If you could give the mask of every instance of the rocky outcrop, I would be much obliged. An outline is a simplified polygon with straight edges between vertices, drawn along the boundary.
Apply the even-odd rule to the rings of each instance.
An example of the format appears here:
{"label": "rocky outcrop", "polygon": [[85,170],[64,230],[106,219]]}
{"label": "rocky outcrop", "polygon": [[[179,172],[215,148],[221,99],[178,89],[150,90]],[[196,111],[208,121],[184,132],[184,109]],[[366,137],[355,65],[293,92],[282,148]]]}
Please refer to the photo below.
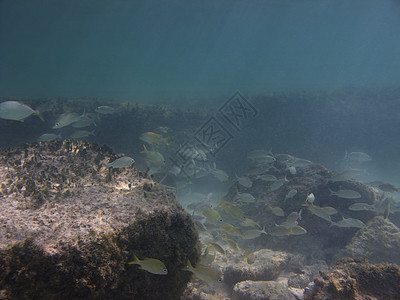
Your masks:
{"label": "rocky outcrop", "polygon": [[255,260],[253,264],[249,264],[243,260],[233,264],[227,266],[224,272],[224,283],[229,285],[233,285],[239,282],[247,280],[260,281],[266,281],[275,280],[286,267],[290,259],[290,254],[280,251],[274,251],[267,249],[262,249],[254,253]]}
{"label": "rocky outcrop", "polygon": [[[199,255],[198,237],[192,220],[177,203],[173,194],[167,191],[132,167],[117,169],[107,169],[104,164],[118,158],[109,148],[83,142],[73,142],[66,140],[62,142],[41,143],[0,150],[0,182],[1,186],[0,215],[0,291],[3,299],[132,299],[178,299],[192,274],[181,270],[189,258],[195,264]],[[128,265],[135,255],[141,258],[147,257],[160,259],[168,268],[168,276],[156,275],[140,269],[135,265]]]}
{"label": "rocky outcrop", "polygon": [[399,264],[400,266],[400,229],[388,220],[383,218],[384,217],[377,216],[369,222],[365,228],[358,231],[347,246],[338,253],[337,258],[344,257],[349,257],[361,259],[366,259],[372,263],[378,263],[383,262]]}
{"label": "rocky outcrop", "polygon": [[233,289],[232,298],[230,299],[237,300],[296,300],[295,296],[290,292],[286,286],[281,283],[272,281],[252,281],[248,280],[236,284]]}
{"label": "rocky outcrop", "polygon": [[357,261],[350,259],[344,259],[334,269],[329,272],[321,274],[304,293],[304,300],[319,299],[340,300],[363,299],[400,299],[400,270],[399,266],[392,264],[380,264],[376,265],[370,264],[365,261]]}

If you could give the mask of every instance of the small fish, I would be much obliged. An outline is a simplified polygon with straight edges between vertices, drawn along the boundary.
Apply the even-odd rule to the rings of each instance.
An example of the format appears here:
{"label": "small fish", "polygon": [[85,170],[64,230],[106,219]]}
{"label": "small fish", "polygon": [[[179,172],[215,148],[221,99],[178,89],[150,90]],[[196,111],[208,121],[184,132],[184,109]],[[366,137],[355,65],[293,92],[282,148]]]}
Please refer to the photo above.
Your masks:
{"label": "small fish", "polygon": [[246,176],[241,176],[243,177],[238,177],[237,179],[237,183],[242,186],[248,188],[252,187],[252,182],[250,178]]}
{"label": "small fish", "polygon": [[242,209],[236,206],[232,203],[227,201],[221,200],[219,206],[220,207],[225,211],[225,213],[235,218],[239,219],[243,217],[244,215],[244,213]]}
{"label": "small fish", "polygon": [[10,120],[24,121],[27,118],[33,114],[37,115],[43,122],[44,120],[39,111],[35,110],[34,110],[30,107],[22,103],[15,101],[8,101],[0,103],[0,118]]}
{"label": "small fish", "polygon": [[391,184],[385,183],[381,183],[383,184],[378,185],[378,188],[385,192],[394,193],[392,192],[397,192],[400,190]]}
{"label": "small fish", "polygon": [[355,203],[348,207],[349,210],[356,211],[373,211],[375,210],[375,206],[374,205],[370,205],[366,203]]}
{"label": "small fish", "polygon": [[107,163],[105,164],[107,168],[121,168],[131,166],[135,161],[133,158],[126,156],[119,158],[110,163]]}
{"label": "small fish", "polygon": [[299,235],[306,234],[307,232],[307,230],[300,226],[296,225],[292,227],[288,227],[283,225],[277,225],[272,229],[270,234],[273,236],[282,236]]}
{"label": "small fish", "polygon": [[360,220],[352,218],[346,218],[342,217],[344,218],[340,221],[335,223],[336,222],[332,222],[331,226],[335,226],[347,228],[347,227],[364,228],[365,228],[365,224]]}
{"label": "small fish", "polygon": [[283,236],[289,236],[290,234],[290,229],[292,228],[282,225],[277,225],[273,227],[270,233],[271,236],[278,236],[276,237]]}
{"label": "small fish", "polygon": [[278,206],[271,207],[269,204],[267,208],[273,215],[277,216],[281,216],[280,217],[284,216],[284,212],[283,209]]}
{"label": "small fish", "polygon": [[295,226],[290,229],[290,235],[302,235],[307,233],[307,230],[304,228],[298,225]]}
{"label": "small fish", "polygon": [[42,142],[46,141],[61,140],[61,133],[57,135],[58,134],[49,133],[45,133],[40,136],[39,136],[37,140]]}
{"label": "small fish", "polygon": [[96,113],[104,115],[111,114],[112,114],[116,113],[116,109],[112,107],[108,106],[100,106],[95,109],[95,111]]}
{"label": "small fish", "polygon": [[312,193],[310,193],[307,197],[305,201],[305,203],[309,204],[313,204],[315,200],[315,195]]}
{"label": "small fish", "polygon": [[225,182],[229,180],[229,176],[225,171],[217,169],[213,169],[209,172],[220,181],[223,182]]}
{"label": "small fish", "polygon": [[330,216],[327,211],[326,212],[323,208],[313,204],[309,205],[308,204],[307,208],[312,214],[317,216],[321,218],[330,222],[331,222],[331,220]]}
{"label": "small fish", "polygon": [[347,151],[346,150],[345,156],[345,160],[347,160],[360,163],[367,162],[372,160],[371,156],[363,152],[355,152],[347,153]]}
{"label": "small fish", "polygon": [[90,132],[86,130],[79,130],[72,133],[70,137],[74,139],[79,139],[87,137],[91,135],[95,136],[94,131],[96,130],[94,130]]}
{"label": "small fish", "polygon": [[189,259],[188,258],[187,266],[186,266],[181,270],[191,272],[199,279],[207,283],[218,283],[222,282],[222,280],[220,274],[215,270],[209,267],[204,266],[199,264],[195,267],[193,267]]}
{"label": "small fish", "polygon": [[239,228],[236,227],[230,224],[224,224],[220,226],[221,230],[225,233],[231,236],[236,236],[241,237],[242,235],[239,229]]}
{"label": "small fish", "polygon": [[298,212],[293,212],[288,215],[286,219],[286,221],[279,225],[282,225],[286,227],[291,228],[297,225],[299,225],[298,224],[297,220],[301,220],[302,209],[297,213]]}
{"label": "small fish", "polygon": [[142,269],[153,274],[160,275],[167,275],[168,271],[164,263],[157,259],[151,258],[145,258],[142,260],[138,259],[135,254],[134,256],[134,260],[127,263],[130,264],[135,264],[139,265],[139,269]]}
{"label": "small fish", "polygon": [[295,167],[297,168],[298,167],[303,167],[308,166],[312,164],[312,162],[308,160],[299,158],[295,158],[290,164]]}
{"label": "small fish", "polygon": [[163,126],[161,126],[156,129],[161,132],[166,134],[167,133],[171,130],[169,127]]}
{"label": "small fish", "polygon": [[200,258],[200,262],[201,264],[206,266],[211,264],[214,260],[216,256],[216,252],[214,248],[213,254],[210,253],[210,246],[207,246],[205,250],[205,251]]}
{"label": "small fish", "polygon": [[231,239],[226,236],[222,239],[225,240],[230,247],[231,248],[234,250],[238,251],[239,249],[240,251],[238,244],[235,240]]}
{"label": "small fish", "polygon": [[339,212],[334,208],[329,206],[324,206],[326,207],[322,207],[322,211],[323,210],[330,216],[335,214]]}
{"label": "small fish", "polygon": [[268,155],[265,156],[261,157],[260,157],[253,159],[253,160],[259,164],[271,164],[277,160],[272,156]]}
{"label": "small fish", "polygon": [[295,189],[291,189],[285,197],[284,202],[285,202],[290,199],[291,199],[297,194],[297,190]]}
{"label": "small fish", "polygon": [[350,168],[352,169],[348,169],[340,173],[338,173],[331,177],[330,180],[331,181],[335,182],[340,181],[344,181],[350,178],[354,178],[354,177],[359,175],[365,172],[366,171]]}
{"label": "small fish", "polygon": [[168,146],[169,146],[168,142],[166,141],[170,138],[168,137],[164,138],[159,134],[152,132],[147,132],[140,135],[139,139],[149,144],[157,144],[163,143]]}
{"label": "small fish", "polygon": [[277,178],[273,175],[267,174],[263,174],[265,175],[260,175],[256,177],[257,180],[261,180],[267,182],[277,181]]}
{"label": "small fish", "polygon": [[234,200],[237,200],[241,202],[248,203],[254,203],[256,199],[255,199],[254,195],[253,197],[250,193],[243,193],[237,192],[237,194],[235,196]]}
{"label": "small fish", "polygon": [[51,128],[55,129],[59,129],[67,126],[77,121],[78,121],[81,116],[79,114],[75,113],[64,113],[58,117],[53,127]]}
{"label": "small fish", "polygon": [[207,220],[213,223],[218,223],[223,221],[221,215],[220,216],[219,212],[212,208],[205,210],[201,213],[207,218]]}
{"label": "small fish", "polygon": [[252,252],[250,253],[246,248],[245,250],[245,258],[244,256],[243,261],[245,261],[249,264],[253,264],[255,262],[256,258],[254,254],[254,252]]}
{"label": "small fish", "polygon": [[356,191],[352,190],[345,189],[335,192],[329,189],[329,190],[331,194],[332,195],[336,196],[340,198],[349,199],[356,199],[361,198],[361,194]]}
{"label": "small fish", "polygon": [[160,152],[153,150],[148,150],[145,145],[144,146],[143,144],[144,150],[139,153],[145,154],[149,164],[152,165],[161,165],[165,163],[165,160],[163,156]]}
{"label": "small fish", "polygon": [[241,237],[243,238],[241,239],[254,239],[262,235],[263,234],[267,235],[267,232],[265,231],[265,227],[261,230],[255,229],[251,229],[244,232]]}
{"label": "small fish", "polygon": [[227,254],[226,253],[224,249],[219,244],[214,242],[208,241],[207,244],[212,247],[218,252],[223,255]]}
{"label": "small fish", "polygon": [[88,114],[84,113],[84,114],[80,116],[78,120],[72,123],[71,126],[74,128],[82,128],[91,126],[93,124],[95,125],[93,120]]}
{"label": "small fish", "polygon": [[242,222],[240,222],[240,226],[247,227],[257,227],[261,228],[259,224],[260,223],[258,223],[252,219],[250,218],[244,218]]}
{"label": "small fish", "polygon": [[272,183],[269,188],[269,191],[275,191],[282,187],[284,184],[285,183],[290,181],[285,178],[287,177],[280,179],[279,179]]}

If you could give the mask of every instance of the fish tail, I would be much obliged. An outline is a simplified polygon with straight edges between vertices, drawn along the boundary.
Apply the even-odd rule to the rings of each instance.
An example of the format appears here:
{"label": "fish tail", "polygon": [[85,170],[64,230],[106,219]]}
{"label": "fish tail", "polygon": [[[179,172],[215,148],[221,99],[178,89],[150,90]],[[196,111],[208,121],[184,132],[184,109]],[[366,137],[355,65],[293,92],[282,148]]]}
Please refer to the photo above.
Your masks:
{"label": "fish tail", "polygon": [[136,255],[134,253],[133,256],[134,257],[132,261],[128,262],[128,264],[138,264],[140,261]]}
{"label": "fish tail", "polygon": [[35,113],[44,123],[45,121],[45,120],[39,110],[35,110],[37,111],[34,111],[34,115]]}
{"label": "fish tail", "polygon": [[145,145],[143,143],[143,146],[144,150],[139,153],[144,153],[148,152],[148,151]]}

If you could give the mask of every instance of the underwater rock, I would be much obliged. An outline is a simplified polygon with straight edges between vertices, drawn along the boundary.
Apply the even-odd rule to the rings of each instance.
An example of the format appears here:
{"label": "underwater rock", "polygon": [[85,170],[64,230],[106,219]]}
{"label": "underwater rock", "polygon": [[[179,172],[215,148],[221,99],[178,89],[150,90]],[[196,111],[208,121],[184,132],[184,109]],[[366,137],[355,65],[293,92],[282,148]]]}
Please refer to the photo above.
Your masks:
{"label": "underwater rock", "polygon": [[295,300],[296,298],[288,289],[284,284],[278,282],[270,281],[255,281],[247,280],[236,284],[233,289],[232,300],[270,300],[274,299],[291,300]]}
{"label": "underwater rock", "polygon": [[381,262],[400,264],[400,229],[389,220],[379,216],[377,216],[368,223],[366,227],[357,232],[349,244],[337,254],[337,258],[346,257],[346,256],[361,259],[366,259],[372,263],[383,263]]}
{"label": "underwater rock", "polygon": [[350,259],[343,259],[335,268],[329,272],[321,274],[305,291],[304,296],[304,300],[319,299],[344,299],[348,300],[353,299],[400,299],[400,270],[399,266],[392,264],[370,264],[365,261],[357,261]]}
{"label": "underwater rock", "polygon": [[[2,299],[178,299],[192,275],[181,270],[186,264],[188,259],[193,263],[197,262],[199,255],[198,235],[191,218],[180,206],[172,193],[167,191],[152,180],[145,177],[132,167],[120,169],[107,169],[105,164],[118,158],[109,148],[90,143],[64,140],[26,145],[10,149],[0,149],[0,193],[0,287]],[[134,254],[141,259],[147,257],[161,260],[168,268],[168,275],[164,276],[153,274],[128,263],[134,259]]]}
{"label": "underwater rock", "polygon": [[232,286],[238,282],[248,280],[252,280],[256,281],[261,280],[266,281],[275,280],[286,267],[290,259],[291,255],[285,252],[279,251],[274,251],[267,249],[261,249],[261,250],[254,252],[255,260],[253,264],[248,264],[247,262],[241,261],[231,265],[227,266],[224,272],[224,283]]}
{"label": "underwater rock", "polygon": [[295,288],[303,289],[304,288],[313,280],[315,276],[319,275],[320,272],[327,272],[329,268],[328,268],[327,264],[323,261],[321,261],[317,264],[310,265],[308,266],[304,266],[296,272],[295,272],[288,277],[288,286]]}

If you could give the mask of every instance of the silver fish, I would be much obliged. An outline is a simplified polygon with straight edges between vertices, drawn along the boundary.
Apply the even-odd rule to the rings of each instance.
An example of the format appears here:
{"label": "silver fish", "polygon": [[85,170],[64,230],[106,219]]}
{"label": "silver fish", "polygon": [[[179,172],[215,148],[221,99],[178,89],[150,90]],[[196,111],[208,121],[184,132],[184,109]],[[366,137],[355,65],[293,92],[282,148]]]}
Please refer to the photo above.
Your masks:
{"label": "silver fish", "polygon": [[75,113],[63,113],[63,114],[59,116],[54,125],[52,128],[55,129],[57,129],[65,127],[79,120],[80,116],[79,114]]}
{"label": "silver fish", "polygon": [[277,190],[283,186],[285,182],[289,182],[290,181],[286,179],[286,176],[285,178],[276,180],[277,181],[273,182],[269,188],[269,191],[275,191]]}
{"label": "silver fish", "polygon": [[49,141],[58,140],[56,139],[61,140],[61,133],[57,135],[58,134],[49,133],[45,133],[40,136],[39,136],[37,140],[40,141]]}
{"label": "silver fish", "polygon": [[42,116],[41,116],[39,111],[34,110],[30,107],[22,103],[15,101],[8,101],[0,103],[0,118],[10,120],[25,121],[23,120],[27,118],[33,114],[37,115],[43,122],[44,120]]}
{"label": "silver fish", "polygon": [[247,188],[253,187],[252,186],[252,182],[250,178],[246,176],[241,176],[243,177],[238,177],[237,180],[238,184]]}
{"label": "silver fish", "polygon": [[69,137],[76,139],[78,139],[90,136],[90,135],[94,135],[92,136],[96,135],[94,134],[94,130],[90,132],[86,130],[79,130],[75,132]]}
{"label": "silver fish", "polygon": [[374,205],[370,205],[366,203],[355,203],[348,207],[349,210],[356,211],[373,211],[375,210],[375,206]]}
{"label": "silver fish", "polygon": [[295,189],[291,189],[285,197],[284,201],[286,201],[293,198],[297,193],[297,190]]}
{"label": "silver fish", "polygon": [[104,114],[102,115],[110,114],[114,114],[116,111],[116,109],[112,107],[108,106],[100,106],[96,108],[95,111],[96,112],[99,114]]}
{"label": "silver fish", "polygon": [[105,164],[107,168],[121,168],[131,166],[135,161],[133,158],[126,156],[119,158],[110,163],[107,163]]}
{"label": "silver fish", "polygon": [[251,229],[246,231],[241,235],[242,239],[253,239],[258,237],[262,235],[263,234],[267,235],[267,232],[265,231],[265,227],[261,230],[255,229]]}
{"label": "silver fish", "polygon": [[331,226],[346,227],[364,228],[365,228],[366,225],[360,220],[352,218],[346,218],[342,217],[344,218],[340,221],[335,223],[336,222],[332,222]]}
{"label": "silver fish", "polygon": [[346,151],[345,155],[345,159],[351,161],[360,163],[365,162],[371,161],[372,159],[369,155],[363,152],[355,152],[347,153]]}
{"label": "silver fish", "polygon": [[336,192],[331,190],[330,191],[331,195],[333,195],[341,198],[348,199],[356,199],[361,198],[361,194],[356,191],[352,190],[344,189]]}

